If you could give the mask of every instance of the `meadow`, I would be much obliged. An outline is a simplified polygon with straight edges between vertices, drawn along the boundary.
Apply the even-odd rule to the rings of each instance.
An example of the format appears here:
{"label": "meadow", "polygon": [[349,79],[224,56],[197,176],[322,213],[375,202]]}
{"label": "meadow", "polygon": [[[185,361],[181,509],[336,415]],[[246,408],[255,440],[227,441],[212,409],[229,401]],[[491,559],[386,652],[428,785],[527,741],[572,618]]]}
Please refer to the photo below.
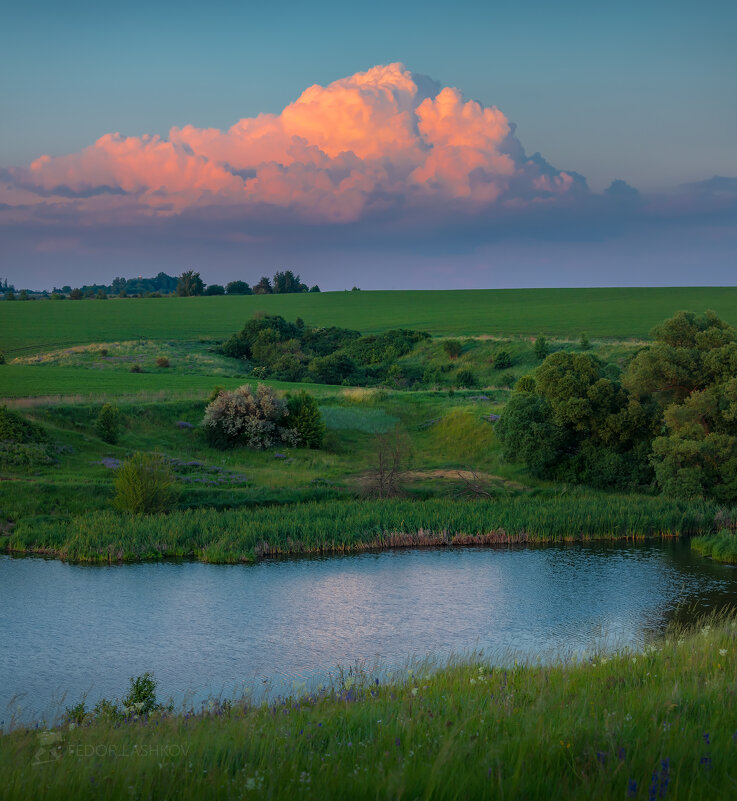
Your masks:
{"label": "meadow", "polygon": [[358,666],[337,672],[329,686],[312,690],[296,685],[292,694],[260,705],[247,696],[236,699],[215,698],[198,708],[122,713],[113,701],[94,715],[78,705],[53,732],[20,727],[0,737],[0,769],[5,799],[245,799],[256,798],[447,799],[494,798],[535,800],[613,798],[638,799],[724,799],[733,797],[737,780],[737,693],[737,631],[734,618],[708,619],[689,633],[674,628],[640,652],[594,653],[545,666],[520,664],[500,669],[480,657],[445,665],[419,664],[380,679],[369,669]]}
{"label": "meadow", "polygon": [[188,341],[200,339],[222,339],[238,329],[257,311],[281,315],[292,321],[300,315],[309,325],[350,327],[370,334],[400,327],[423,330],[439,336],[460,336],[484,334],[530,336],[541,334],[563,338],[577,338],[584,331],[594,338],[646,339],[652,326],[681,309],[713,309],[728,322],[737,324],[737,287],[675,287],[671,288],[625,288],[327,292],[302,294],[145,299],[112,299],[105,301],[37,301],[0,303],[0,350],[12,357],[93,342],[145,339]]}

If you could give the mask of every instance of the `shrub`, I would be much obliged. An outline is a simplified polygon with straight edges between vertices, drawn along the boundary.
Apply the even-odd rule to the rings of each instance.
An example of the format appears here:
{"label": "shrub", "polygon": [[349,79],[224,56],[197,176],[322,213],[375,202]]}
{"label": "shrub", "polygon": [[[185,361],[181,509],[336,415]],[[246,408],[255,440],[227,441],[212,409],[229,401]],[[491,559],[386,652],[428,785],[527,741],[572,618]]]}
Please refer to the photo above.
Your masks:
{"label": "shrub", "polygon": [[445,351],[449,358],[454,360],[460,355],[462,348],[461,342],[457,340],[445,340],[443,343],[443,347]]}
{"label": "shrub", "polygon": [[0,406],[0,442],[27,443],[37,444],[48,442],[48,437],[44,429],[39,425],[28,420],[18,413],[9,409],[5,406]]}
{"label": "shrub", "polygon": [[99,351],[99,355],[104,358],[105,357],[107,357],[108,353],[108,349],[106,348],[101,348]]}
{"label": "shrub", "polygon": [[255,393],[249,385],[244,385],[231,392],[221,392],[206,408],[203,423],[208,441],[213,446],[221,449],[241,445],[255,449],[266,449],[282,438],[282,430],[279,424],[284,420],[287,412],[287,402],[279,397],[273,389],[260,383]]}
{"label": "shrub", "polygon": [[73,300],[78,300],[83,299],[83,294],[80,288],[75,288],[71,290],[69,297]]}
{"label": "shrub", "polygon": [[130,371],[132,373],[141,373],[143,372],[140,364],[136,363],[131,366]]}
{"label": "shrub", "polygon": [[513,364],[511,355],[506,350],[501,350],[495,355],[493,367],[497,370],[509,369]]}
{"label": "shrub", "polygon": [[95,427],[98,436],[104,441],[110,444],[116,444],[119,437],[120,416],[118,408],[110,403],[106,403],[102,407],[96,420]]}
{"label": "shrub", "polygon": [[226,391],[224,387],[220,385],[216,385],[212,390],[209,395],[207,401],[208,404],[212,403],[221,393]]}
{"label": "shrub", "polygon": [[160,356],[156,358],[156,366],[160,368],[169,368],[170,364],[168,357],[164,356]]}
{"label": "shrub", "polygon": [[587,334],[583,332],[580,338],[579,345],[582,350],[588,350],[591,346],[590,341]]}
{"label": "shrub", "polygon": [[473,372],[468,369],[463,369],[458,371],[456,378],[457,384],[461,387],[471,387],[476,386],[476,378]]}
{"label": "shrub", "polygon": [[139,514],[149,514],[169,511],[175,499],[174,478],[171,469],[160,454],[152,454],[136,453],[118,468],[115,480],[115,493],[113,504],[118,510]]}
{"label": "shrub", "polygon": [[305,391],[301,391],[287,400],[288,417],[288,426],[299,434],[299,444],[304,447],[313,448],[320,448],[323,442],[326,428],[317,403],[314,397]]}
{"label": "shrub", "polygon": [[223,295],[225,294],[225,288],[221,285],[215,284],[211,284],[207,286],[204,294],[208,296]]}
{"label": "shrub", "polygon": [[3,351],[0,351],[0,364],[4,364],[6,363],[6,359],[5,355]]}
{"label": "shrub", "polygon": [[160,708],[156,698],[156,689],[157,683],[152,674],[147,672],[136,678],[131,677],[128,695],[122,699],[122,704],[127,713],[133,713],[142,716],[147,716]]}
{"label": "shrub", "polygon": [[539,361],[543,361],[549,354],[550,350],[547,340],[544,336],[540,336],[535,340],[534,347],[534,352],[536,357]]}

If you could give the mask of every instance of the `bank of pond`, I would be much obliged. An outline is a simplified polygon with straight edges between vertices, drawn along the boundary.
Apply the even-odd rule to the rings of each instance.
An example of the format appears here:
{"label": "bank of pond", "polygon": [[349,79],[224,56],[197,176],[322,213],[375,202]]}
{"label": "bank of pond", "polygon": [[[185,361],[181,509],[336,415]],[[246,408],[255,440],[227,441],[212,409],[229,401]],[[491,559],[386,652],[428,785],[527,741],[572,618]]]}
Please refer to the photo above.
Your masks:
{"label": "bank of pond", "polygon": [[[422,500],[337,500],[222,510],[194,509],[155,515],[130,515],[105,510],[72,517],[23,517],[3,539],[6,552],[48,555],[79,562],[125,562],[170,557],[191,558],[212,563],[253,562],[265,556],[347,552],[409,546],[479,545],[501,543],[538,543],[688,537],[705,537],[704,543],[732,544],[737,511],[712,502],[675,500],[661,496],[598,494],[572,491],[468,500],[437,498]],[[722,551],[714,547],[710,552],[718,559]]]}

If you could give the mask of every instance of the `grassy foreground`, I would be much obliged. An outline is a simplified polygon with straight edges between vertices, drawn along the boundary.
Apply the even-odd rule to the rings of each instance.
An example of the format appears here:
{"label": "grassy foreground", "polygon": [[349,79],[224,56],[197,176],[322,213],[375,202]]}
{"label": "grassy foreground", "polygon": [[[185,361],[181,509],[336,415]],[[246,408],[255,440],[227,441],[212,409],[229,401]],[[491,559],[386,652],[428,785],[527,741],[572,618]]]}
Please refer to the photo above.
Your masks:
{"label": "grassy foreground", "polygon": [[737,324],[737,287],[668,287],[664,288],[609,288],[336,292],[283,295],[109,300],[105,301],[45,301],[0,303],[0,347],[9,357],[90,342],[139,339],[195,340],[201,337],[222,339],[240,328],[255,312],[262,311],[292,320],[299,316],[311,325],[352,327],[368,334],[399,327],[424,330],[438,335],[538,335],[578,337],[583,330],[593,337],[646,338],[653,326],[682,308],[713,309],[729,323]]}
{"label": "grassy foreground", "polygon": [[251,705],[246,697],[232,703],[215,702],[180,714],[165,713],[113,723],[97,719],[47,732],[22,728],[0,737],[0,768],[4,799],[293,799],[545,799],[723,799],[735,797],[737,785],[737,631],[734,620],[710,624],[687,636],[676,633],[636,654],[599,655],[546,667],[518,665],[508,671],[476,662],[405,672],[382,684],[360,670],[341,673],[331,688],[306,695],[304,689],[268,705]]}
{"label": "grassy foreground", "polygon": [[714,532],[718,506],[703,502],[682,502],[639,495],[503,496],[491,501],[438,498],[423,500],[335,500],[223,511],[205,508],[148,516],[129,516],[106,510],[68,518],[21,518],[4,545],[11,552],[44,554],[81,562],[131,561],[167,557],[193,557],[213,564],[252,561],[266,555],[356,551],[381,547],[568,541],[674,536]]}

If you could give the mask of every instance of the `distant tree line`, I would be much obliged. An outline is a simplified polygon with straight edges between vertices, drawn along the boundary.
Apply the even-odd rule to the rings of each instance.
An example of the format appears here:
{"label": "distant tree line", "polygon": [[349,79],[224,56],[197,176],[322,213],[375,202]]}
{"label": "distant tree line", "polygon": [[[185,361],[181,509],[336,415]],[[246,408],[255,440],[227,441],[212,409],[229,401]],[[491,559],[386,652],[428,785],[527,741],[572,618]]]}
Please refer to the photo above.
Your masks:
{"label": "distant tree line", "polygon": [[[218,284],[205,284],[199,272],[190,269],[175,277],[162,272],[151,278],[138,277],[134,278],[115,277],[111,284],[86,284],[76,288],[69,285],[53,287],[50,297],[54,299],[106,299],[111,296],[124,298],[157,297],[176,295],[181,297],[224,295],[277,294],[320,292],[319,285],[309,286],[290,270],[277,271],[271,279],[264,275],[252,288],[246,281],[240,280],[231,281],[225,286]],[[35,297],[49,297],[49,292],[34,292],[24,289],[18,293],[13,285],[6,279],[0,279],[0,295],[6,300],[25,300]]]}

